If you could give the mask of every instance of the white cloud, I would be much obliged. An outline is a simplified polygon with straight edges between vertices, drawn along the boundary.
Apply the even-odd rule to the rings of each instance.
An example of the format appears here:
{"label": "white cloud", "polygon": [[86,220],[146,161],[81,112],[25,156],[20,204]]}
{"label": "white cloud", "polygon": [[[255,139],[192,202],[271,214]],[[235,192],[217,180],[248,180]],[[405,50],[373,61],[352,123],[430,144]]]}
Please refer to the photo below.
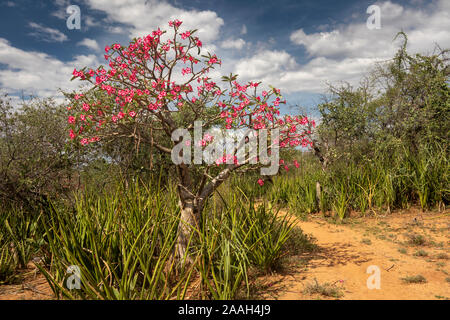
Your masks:
{"label": "white cloud", "polygon": [[36,95],[40,97],[51,97],[57,95],[61,100],[61,95],[56,92],[58,88],[65,90],[75,89],[79,86],[80,82],[76,81],[70,81],[74,67],[78,69],[85,66],[94,67],[100,64],[95,55],[81,55],[74,57],[72,61],[64,62],[44,53],[31,51],[25,51],[12,46],[6,39],[0,38],[0,64],[6,65],[7,69],[0,69],[0,86],[10,93],[19,92],[23,91],[26,94]]}
{"label": "white cloud", "polygon": [[405,31],[408,36],[408,52],[432,53],[436,43],[445,48],[450,48],[450,1],[440,0],[421,8],[406,8],[389,1],[376,3],[381,7],[381,30],[369,30],[366,26],[366,21],[360,21],[340,26],[330,32],[320,32],[307,34],[302,28],[291,33],[290,39],[294,44],[304,46],[311,59],[304,65],[297,64],[294,58],[284,51],[279,55],[274,51],[265,50],[258,52],[252,57],[243,59],[236,63],[235,71],[249,80],[256,80],[260,76],[266,82],[282,88],[287,92],[323,92],[326,88],[326,84],[341,81],[347,81],[353,84],[358,83],[362,76],[372,68],[374,63],[392,58],[399,46],[401,39],[393,41],[394,36],[401,30]]}
{"label": "white cloud", "polygon": [[267,78],[271,78],[273,76],[277,76],[280,72],[284,72],[297,67],[297,65],[294,58],[284,51],[273,51],[265,50],[247,59],[243,59],[238,62],[235,68],[235,72],[245,79],[251,79],[255,80]]}
{"label": "white cloud", "polygon": [[106,27],[107,29],[111,26],[108,26],[108,22],[103,20],[104,19],[96,19],[92,16],[82,12],[81,19],[81,26],[83,29],[84,30],[89,30],[90,28],[97,27]]}
{"label": "white cloud", "polygon": [[63,42],[68,40],[68,37],[63,33],[61,31],[32,22],[30,22],[29,25],[34,31],[29,34],[43,41],[50,42]]}
{"label": "white cloud", "polygon": [[[122,1],[116,0],[85,0],[86,4],[92,9],[100,10],[106,13],[107,17],[104,25],[107,30],[113,33],[127,33],[131,37],[147,34],[159,27],[168,28],[167,22],[177,18],[183,21],[182,29],[198,29],[197,33],[204,43],[202,54],[207,50],[214,51],[218,47],[212,42],[218,38],[220,29],[224,21],[213,11],[184,10],[174,7],[168,3],[151,0],[147,1],[135,0]],[[27,94],[31,94],[43,97],[60,96],[57,91],[59,87],[64,90],[76,89],[81,83],[77,81],[69,82],[74,67],[79,68],[84,66],[95,67],[100,64],[98,56],[93,54],[76,56],[70,61],[62,61],[42,52],[26,51],[12,46],[6,39],[0,38],[0,63],[5,66],[0,72],[0,86],[10,93],[17,93],[23,91]],[[32,21],[29,25],[33,29],[33,35],[44,41],[55,41],[62,42],[68,40],[67,36],[58,30],[46,27]],[[66,18],[65,9],[70,4],[68,0],[54,0],[58,10],[51,14],[62,19]],[[98,39],[84,38],[78,45],[88,47],[95,50],[99,47]],[[93,19],[81,22],[89,26],[95,26],[99,23]]]}
{"label": "white cloud", "polygon": [[87,38],[85,38],[80,42],[76,45],[83,46],[84,46],[95,51],[99,50],[100,49],[99,45],[96,40]]}
{"label": "white cloud", "polygon": [[205,10],[204,11],[190,10],[189,11],[177,8],[166,2],[161,2],[154,0],[149,0],[145,1],[139,0],[130,0],[126,1],[120,0],[86,0],[86,3],[93,9],[100,10],[106,13],[110,21],[124,24],[128,26],[128,32],[131,37],[147,35],[152,31],[162,26],[167,26],[168,21],[178,18],[183,22],[182,28],[187,29],[198,29],[197,34],[204,42],[209,42],[217,39],[221,27],[224,23],[222,19],[213,11]]}
{"label": "white cloud", "polygon": [[57,10],[51,13],[51,15],[63,20],[65,19],[69,16],[66,11],[68,6],[72,5],[70,0],[54,0],[54,3],[57,8]]}
{"label": "white cloud", "polygon": [[242,39],[241,38],[237,39],[229,39],[225,40],[221,43],[221,47],[225,49],[235,49],[240,50],[244,47],[245,43],[246,42]]}
{"label": "white cloud", "polygon": [[126,31],[123,27],[115,26],[111,26],[107,28],[109,32],[117,34],[125,34],[126,32]]}
{"label": "white cloud", "polygon": [[449,6],[447,0],[442,0],[430,6],[429,10],[412,9],[406,8],[388,1],[379,4],[381,11],[381,30],[369,30],[366,26],[364,21],[343,26],[330,32],[324,32],[307,34],[301,29],[292,33],[290,38],[293,43],[305,46],[308,53],[312,56],[337,57],[360,57],[384,59],[391,57],[398,47],[398,43],[392,41],[396,33],[403,29],[407,34],[409,39],[409,47],[411,51],[424,52],[431,49],[436,42],[444,46],[450,46],[450,10],[442,10],[444,6]]}
{"label": "white cloud", "polygon": [[[241,80],[263,81],[265,85],[271,84],[282,89],[284,93],[303,92],[323,92],[328,81],[332,83],[342,80],[357,83],[363,74],[368,71],[376,61],[385,60],[392,57],[399,45],[399,41],[393,42],[393,38],[397,32],[403,29],[409,36],[408,48],[409,52],[430,52],[436,42],[444,48],[450,48],[450,1],[440,0],[419,8],[407,8],[391,2],[380,2],[382,28],[378,30],[367,30],[365,16],[359,21],[337,27],[332,31],[307,33],[301,29],[293,31],[290,38],[294,46],[303,46],[310,57],[306,64],[299,64],[287,50],[272,50],[277,40],[273,39],[260,43],[247,43],[241,38],[222,39],[219,34],[224,22],[215,12],[179,9],[166,2],[135,0],[84,0],[90,9],[100,10],[106,13],[106,23],[101,22],[108,32],[127,34],[131,37],[146,34],[159,27],[168,29],[167,21],[177,18],[183,21],[182,30],[198,28],[198,35],[204,43],[203,53],[207,50],[216,53],[222,58],[223,66],[210,72],[210,76],[219,79],[221,75],[231,72],[239,74]],[[11,92],[24,91],[42,96],[50,96],[56,93],[56,88],[73,89],[78,86],[79,82],[69,82],[74,66],[78,68],[86,65],[93,67],[99,65],[98,58],[94,55],[81,55],[65,62],[43,53],[26,51],[13,47],[4,39],[0,38],[0,64],[6,64],[6,69],[0,69],[0,86]],[[59,31],[34,23],[30,23],[38,37],[47,41],[66,41],[67,37]],[[221,49],[242,49],[251,48],[251,52],[244,58],[229,57],[230,51]],[[93,39],[86,38],[78,44],[97,50],[99,38]],[[63,9],[68,0],[55,0]],[[247,27],[242,25],[241,34],[247,33]],[[90,26],[96,25],[99,21],[91,20]]]}

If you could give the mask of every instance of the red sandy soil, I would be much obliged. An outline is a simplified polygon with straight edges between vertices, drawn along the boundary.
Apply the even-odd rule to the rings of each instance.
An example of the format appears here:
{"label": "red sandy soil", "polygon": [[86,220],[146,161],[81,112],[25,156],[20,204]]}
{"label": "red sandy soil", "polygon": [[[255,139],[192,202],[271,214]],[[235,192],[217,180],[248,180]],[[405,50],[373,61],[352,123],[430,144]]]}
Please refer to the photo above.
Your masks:
{"label": "red sandy soil", "polygon": [[[319,285],[329,284],[328,288],[333,288],[342,295],[339,299],[353,300],[380,299],[406,300],[411,299],[450,299],[450,269],[448,265],[450,254],[450,211],[421,213],[416,208],[386,216],[351,218],[344,224],[332,224],[322,217],[311,217],[306,221],[300,221],[296,223],[305,233],[317,238],[318,251],[290,258],[290,264],[284,271],[259,279],[258,285],[265,289],[260,298],[273,299],[305,300],[316,299],[336,299],[336,297],[319,294],[311,294],[308,288],[317,281]],[[373,272],[367,274],[367,268],[372,265],[379,267],[380,273],[380,289],[369,289],[366,282]],[[408,283],[401,278],[421,275],[426,279],[426,283]],[[422,244],[412,243],[411,236],[421,235],[426,242]]]}
{"label": "red sandy soil", "polygon": [[33,263],[30,262],[25,270],[19,270],[21,280],[19,284],[0,285],[0,300],[47,300],[54,299],[54,295],[44,276],[40,274],[38,270]]}

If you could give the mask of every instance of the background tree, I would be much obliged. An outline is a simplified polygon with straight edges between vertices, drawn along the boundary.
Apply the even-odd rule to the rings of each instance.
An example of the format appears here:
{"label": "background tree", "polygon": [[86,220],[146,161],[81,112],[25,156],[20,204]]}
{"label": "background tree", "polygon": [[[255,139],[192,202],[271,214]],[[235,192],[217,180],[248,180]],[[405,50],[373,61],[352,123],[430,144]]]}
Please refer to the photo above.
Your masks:
{"label": "background tree", "polygon": [[21,107],[14,109],[7,94],[0,99],[0,200],[3,206],[13,205],[28,209],[34,208],[36,205],[45,204],[47,197],[56,196],[61,197],[68,196],[69,192],[73,190],[72,184],[75,173],[75,166],[77,155],[76,149],[67,145],[67,127],[66,123],[67,115],[65,108],[57,105],[52,99],[31,99],[24,101]]}
{"label": "background tree", "polygon": [[352,160],[359,162],[381,155],[388,157],[396,154],[399,149],[404,148],[414,153],[421,149],[436,145],[447,146],[449,137],[449,116],[450,104],[448,83],[450,72],[448,61],[448,50],[435,49],[436,53],[429,55],[411,55],[406,51],[407,39],[405,33],[398,33],[404,37],[404,42],[392,60],[378,64],[356,89],[348,84],[337,86],[330,86],[328,96],[318,107],[321,118],[314,140],[313,148],[319,158],[324,157],[328,163],[341,158],[347,161]]}

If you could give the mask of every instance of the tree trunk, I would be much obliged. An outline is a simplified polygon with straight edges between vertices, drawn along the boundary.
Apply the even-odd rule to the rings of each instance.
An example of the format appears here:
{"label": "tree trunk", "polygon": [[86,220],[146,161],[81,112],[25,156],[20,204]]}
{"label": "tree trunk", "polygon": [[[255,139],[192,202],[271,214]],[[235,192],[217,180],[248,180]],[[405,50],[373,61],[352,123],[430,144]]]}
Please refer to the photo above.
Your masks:
{"label": "tree trunk", "polygon": [[189,256],[188,247],[190,243],[195,236],[196,231],[200,230],[200,218],[207,199],[212,195],[219,185],[229,177],[232,171],[241,165],[232,165],[222,171],[209,183],[205,186],[201,185],[201,190],[195,195],[192,191],[192,185],[189,172],[186,167],[180,167],[180,175],[182,183],[178,187],[179,203],[181,212],[180,215],[180,222],[178,228],[177,241],[175,251],[179,260],[189,264],[193,262],[192,257]]}
{"label": "tree trunk", "polygon": [[177,232],[177,236],[176,251],[177,257],[182,263],[185,262],[189,264],[193,262],[192,258],[187,251],[189,244],[192,240],[195,235],[196,230],[199,230],[200,211],[194,204],[194,200],[187,200],[181,198],[179,202],[180,204],[180,221]]}
{"label": "tree trunk", "polygon": [[316,200],[318,208],[319,212],[320,210],[322,205],[321,200],[321,186],[319,181],[316,181]]}

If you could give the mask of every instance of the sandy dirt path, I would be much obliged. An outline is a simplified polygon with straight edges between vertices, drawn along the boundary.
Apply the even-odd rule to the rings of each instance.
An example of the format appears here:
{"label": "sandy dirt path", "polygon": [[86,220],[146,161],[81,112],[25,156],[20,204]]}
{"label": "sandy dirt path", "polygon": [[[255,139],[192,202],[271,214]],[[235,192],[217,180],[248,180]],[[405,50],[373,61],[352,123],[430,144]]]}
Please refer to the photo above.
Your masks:
{"label": "sandy dirt path", "polygon": [[[317,239],[318,251],[291,259],[293,264],[285,271],[261,280],[267,291],[262,297],[268,299],[336,299],[337,296],[341,299],[450,299],[450,269],[448,265],[450,241],[450,215],[441,213],[426,213],[421,215],[419,210],[408,210],[408,212],[395,213],[386,217],[368,218],[353,218],[343,225],[331,224],[321,217],[311,218],[306,221],[298,221],[297,224],[306,234],[310,234]],[[380,289],[369,289],[367,283],[368,278],[375,273],[367,273],[368,266],[376,266],[380,272]],[[331,295],[311,293],[312,284],[317,284],[320,289],[325,283],[330,284],[325,288],[332,289]],[[426,279],[425,283],[406,282],[402,278],[420,275]],[[333,297],[334,292],[340,293]]]}

